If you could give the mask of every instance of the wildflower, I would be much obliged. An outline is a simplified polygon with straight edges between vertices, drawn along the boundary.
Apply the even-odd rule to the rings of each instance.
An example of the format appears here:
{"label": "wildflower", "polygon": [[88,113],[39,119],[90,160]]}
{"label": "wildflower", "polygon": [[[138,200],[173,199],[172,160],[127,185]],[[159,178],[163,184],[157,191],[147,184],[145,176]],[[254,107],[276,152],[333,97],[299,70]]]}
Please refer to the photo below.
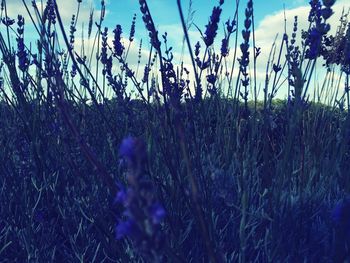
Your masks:
{"label": "wildflower", "polygon": [[150,214],[152,219],[152,223],[155,224],[159,224],[164,218],[166,214],[166,213],[162,205],[158,203],[154,203],[150,208]]}
{"label": "wildflower", "polygon": [[145,0],[139,0],[140,8],[141,13],[143,14],[142,18],[145,24],[146,28],[149,32],[150,41],[152,46],[159,52],[160,50],[160,46],[161,44],[158,38],[158,32],[155,28],[153,21],[153,20],[149,11],[147,3]]}
{"label": "wildflower", "polygon": [[72,65],[70,74],[73,79],[75,77],[77,73],[77,69],[75,64],[73,63]]}
{"label": "wildflower", "polygon": [[228,37],[227,39],[226,37],[222,39],[221,51],[221,55],[224,57],[225,57],[229,54],[228,41]]}
{"label": "wildflower", "polygon": [[116,239],[120,239],[126,237],[124,236],[129,236],[134,232],[133,230],[135,227],[135,222],[131,220],[126,220],[128,221],[123,221],[119,222],[116,226]]}
{"label": "wildflower", "polygon": [[335,234],[335,241],[334,262],[344,262],[345,260],[350,258],[349,250],[350,240],[350,197],[346,197],[343,201],[338,203],[332,212],[332,218],[335,224],[336,229]]}
{"label": "wildflower", "polygon": [[200,52],[200,44],[198,40],[195,46],[195,55],[197,58]]}
{"label": "wildflower", "polygon": [[320,1],[318,0],[311,0],[309,3],[311,8],[308,17],[308,21],[311,22],[315,21],[320,19],[321,11],[322,6]]}
{"label": "wildflower", "polygon": [[121,25],[118,24],[114,30],[113,29],[114,37],[113,43],[114,51],[115,55],[120,56],[122,55],[124,48],[124,47],[121,42],[121,38],[122,30]]}
{"label": "wildflower", "polygon": [[273,65],[273,70],[276,74],[277,73],[282,69],[280,65],[274,64]]}
{"label": "wildflower", "polygon": [[342,64],[342,72],[343,70],[346,74],[350,74],[350,24],[348,24],[347,30],[345,35],[343,38],[344,44],[345,42],[344,52],[343,50],[344,54]]}
{"label": "wildflower", "polygon": [[236,28],[235,26],[236,24],[235,20],[232,20],[231,23],[229,18],[225,23],[226,24],[226,28],[225,37],[222,39],[221,52],[222,57],[226,57],[229,53],[229,47],[228,49],[230,35],[234,32],[235,32]]}
{"label": "wildflower", "polygon": [[17,31],[18,33],[18,37],[16,38],[17,42],[17,49],[18,65],[19,69],[23,72],[24,72],[28,69],[30,62],[24,43],[24,17],[20,15],[18,15],[18,21],[17,23],[18,27]]}
{"label": "wildflower", "polygon": [[15,20],[8,17],[4,18],[6,17],[2,18],[2,20],[1,20],[4,25],[8,27],[9,26],[13,25],[15,22]]}
{"label": "wildflower", "polygon": [[148,81],[149,75],[150,70],[148,66],[146,65],[144,69],[144,74],[142,80],[143,83],[146,83]]}
{"label": "wildflower", "polygon": [[206,30],[204,35],[204,41],[207,47],[211,46],[213,43],[217,33],[218,25],[220,18],[221,13],[222,11],[221,7],[220,7],[223,3],[223,1],[220,1],[220,6],[217,6],[213,8],[212,12],[212,16],[211,14],[208,24],[206,26]]}
{"label": "wildflower", "polygon": [[119,185],[119,189],[121,190],[118,191],[114,200],[114,203],[120,203],[124,205],[126,205],[127,199],[127,190],[121,185]]}
{"label": "wildflower", "polygon": [[140,41],[138,52],[138,62],[136,63],[140,64],[141,58],[142,44],[142,38]]}
{"label": "wildflower", "polygon": [[236,30],[236,21],[234,20],[231,21],[231,23],[229,18],[225,23],[226,25],[226,29],[228,34],[231,34],[235,32]]}
{"label": "wildflower", "polygon": [[335,224],[337,225],[341,225],[347,228],[345,230],[350,232],[350,197],[348,197],[343,200],[343,201],[338,203],[335,207],[332,212],[332,218]]}
{"label": "wildflower", "polygon": [[88,29],[88,38],[90,38],[92,30],[93,20],[93,11],[94,13],[93,8],[90,12],[89,18]]}
{"label": "wildflower", "polygon": [[109,28],[105,27],[103,32],[101,34],[102,38],[101,49],[101,63],[106,66],[108,58],[107,53],[107,47],[108,33],[108,29]]}
{"label": "wildflower", "polygon": [[48,0],[46,5],[47,17],[50,23],[54,24],[56,23],[56,19],[55,8],[54,6],[55,4],[53,0]]}
{"label": "wildflower", "polygon": [[322,49],[322,40],[327,33],[330,29],[330,25],[326,23],[326,20],[330,18],[333,13],[331,6],[335,3],[332,1],[325,1],[325,6],[324,8],[319,0],[311,0],[310,2],[311,8],[309,14],[308,20],[312,25],[306,35],[305,44],[308,48],[306,51],[306,58],[310,59],[314,59],[318,57]]}
{"label": "wildflower", "polygon": [[135,30],[136,14],[134,14],[131,27],[129,37],[129,41],[132,42],[134,40]]}
{"label": "wildflower", "polygon": [[248,75],[247,68],[249,64],[249,44],[250,34],[251,18],[253,11],[252,4],[252,0],[249,0],[245,11],[245,15],[246,17],[244,23],[245,28],[242,31],[242,36],[244,41],[240,46],[240,50],[241,48],[242,55],[239,61],[240,65],[240,70],[243,76],[242,83],[242,84],[246,89],[249,84],[249,80]]}
{"label": "wildflower", "polygon": [[106,10],[105,1],[103,0],[101,0],[101,15],[100,20],[103,21],[105,16],[105,8]]}
{"label": "wildflower", "polygon": [[137,251],[143,256],[148,259],[162,254],[163,238],[161,231],[160,225],[166,214],[164,207],[158,202],[155,196],[155,190],[151,181],[147,178],[146,165],[146,150],[145,145],[142,140],[135,138],[129,136],[122,141],[119,151],[119,155],[128,160],[128,173],[127,177],[128,187],[127,189],[122,186],[119,187],[120,189],[115,198],[115,202],[123,205],[124,209],[123,215],[124,219],[118,219],[115,230],[117,240],[126,237],[130,238]]}
{"label": "wildflower", "polygon": [[309,45],[309,49],[306,52],[306,58],[313,59],[317,57],[319,52],[319,48],[321,44],[322,38],[322,36],[320,32],[316,28],[312,28],[309,32],[308,38],[306,42],[305,41],[306,45]]}
{"label": "wildflower", "polygon": [[75,38],[74,33],[76,32],[75,21],[75,16],[73,13],[70,26],[70,45],[72,49],[75,41]]}
{"label": "wildflower", "polygon": [[136,139],[130,136],[123,140],[119,149],[119,155],[122,157],[129,159],[134,159],[135,155],[135,144]]}
{"label": "wildflower", "polygon": [[214,85],[216,80],[216,76],[213,74],[209,74],[208,76],[207,74],[207,79],[208,83],[212,84],[213,85]]}

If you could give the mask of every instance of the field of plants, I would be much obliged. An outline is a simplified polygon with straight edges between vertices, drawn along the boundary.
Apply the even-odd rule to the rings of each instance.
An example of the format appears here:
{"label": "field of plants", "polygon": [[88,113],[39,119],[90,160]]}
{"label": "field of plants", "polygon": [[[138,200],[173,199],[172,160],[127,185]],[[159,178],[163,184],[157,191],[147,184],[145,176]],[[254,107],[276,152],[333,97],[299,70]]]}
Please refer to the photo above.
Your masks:
{"label": "field of plants", "polygon": [[[177,0],[178,14],[183,33],[183,47],[188,63],[176,62],[168,38],[171,33],[159,32],[146,0],[139,0],[140,13],[130,16],[130,29],[117,24],[113,29],[104,26],[107,2],[101,0],[99,14],[91,11],[89,20],[80,28],[79,13],[85,1],[77,0],[70,24],[65,24],[61,15],[62,3],[57,0],[22,1],[27,14],[9,14],[7,6],[10,1],[0,0],[0,262],[291,262],[343,262],[350,259],[350,114],[350,25],[346,7],[337,24],[329,24],[335,0],[310,0],[309,27],[301,30],[298,16],[292,22],[292,33],[282,32],[271,44],[264,81],[259,84],[257,65],[262,52],[255,37],[254,0],[235,1],[236,8],[229,19],[221,16],[225,6],[224,0],[212,1],[213,7],[206,26],[198,29],[202,38],[192,40],[189,30],[193,5],[189,9]],[[149,36],[137,45],[138,62],[133,64],[127,60],[139,29]],[[83,35],[90,47],[76,43],[77,35]],[[142,19],[145,27],[135,28],[137,19]],[[243,16],[237,11],[243,7]],[[141,63],[144,53],[146,64]]]}

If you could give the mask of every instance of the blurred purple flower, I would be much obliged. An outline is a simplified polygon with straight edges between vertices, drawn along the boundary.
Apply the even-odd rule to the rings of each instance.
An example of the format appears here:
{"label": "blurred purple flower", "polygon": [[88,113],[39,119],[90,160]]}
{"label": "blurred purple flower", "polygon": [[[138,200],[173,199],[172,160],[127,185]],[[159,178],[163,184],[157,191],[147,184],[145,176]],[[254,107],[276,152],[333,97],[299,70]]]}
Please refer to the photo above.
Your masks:
{"label": "blurred purple flower", "polygon": [[124,205],[126,204],[127,198],[127,192],[125,188],[123,186],[117,193],[115,199],[114,198],[114,203],[120,203]]}
{"label": "blurred purple flower", "polygon": [[350,197],[347,197],[342,201],[338,203],[337,204],[333,210],[332,213],[332,218],[334,222],[338,225],[340,225],[347,228],[346,230],[350,232]]}
{"label": "blurred purple flower", "polygon": [[159,224],[164,218],[166,214],[166,213],[162,205],[158,203],[154,203],[150,208],[150,212],[153,224]]}
{"label": "blurred purple flower", "polygon": [[119,155],[128,162],[128,171],[127,175],[128,189],[119,184],[119,192],[117,193],[114,201],[123,205],[124,209],[121,215],[122,219],[117,219],[116,232],[116,238],[119,239],[126,236],[130,238],[138,252],[146,258],[150,258],[162,254],[163,240],[163,234],[161,231],[161,222],[164,218],[166,213],[164,207],[158,202],[152,182],[147,176],[149,174],[147,170],[147,154],[145,142],[138,138],[134,138],[129,136],[124,139],[121,144],[119,150]]}
{"label": "blurred purple flower", "polygon": [[129,159],[133,159],[135,156],[135,145],[136,139],[130,136],[129,136],[124,139],[123,140],[119,149],[119,155],[122,157]]}
{"label": "blurred purple flower", "polygon": [[130,236],[133,232],[133,228],[135,227],[135,222],[134,222],[131,220],[126,220],[128,221],[124,221],[118,222],[120,223],[116,225],[116,239],[121,239],[126,236]]}

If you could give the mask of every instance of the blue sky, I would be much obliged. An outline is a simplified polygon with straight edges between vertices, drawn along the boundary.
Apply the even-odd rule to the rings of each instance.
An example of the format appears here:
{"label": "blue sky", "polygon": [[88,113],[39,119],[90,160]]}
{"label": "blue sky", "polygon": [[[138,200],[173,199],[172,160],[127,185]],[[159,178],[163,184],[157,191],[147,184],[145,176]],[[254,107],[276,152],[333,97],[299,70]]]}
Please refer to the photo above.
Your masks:
{"label": "blue sky", "polygon": [[[292,28],[294,14],[299,16],[300,25],[305,25],[308,11],[308,0],[255,0],[254,5],[255,27],[258,32],[261,28],[259,38],[262,43],[271,41],[278,32],[282,33],[284,21],[283,18],[283,8],[287,9],[287,27]],[[131,21],[134,14],[137,14],[136,31],[136,38],[135,45],[142,37],[145,48],[148,41],[147,33],[142,20],[138,0],[105,0],[106,4],[106,16],[104,25],[110,29],[110,35],[117,23],[122,25],[124,36],[128,37]],[[167,31],[170,44],[174,46],[174,51],[177,51],[181,45],[182,33],[176,0],[147,0],[148,4],[155,23],[160,35]],[[204,31],[213,7],[218,4],[218,0],[192,0],[194,15],[194,23],[203,31]],[[94,19],[98,20],[101,0],[83,0],[82,3],[76,37],[80,38],[82,25],[86,28],[91,7],[95,10]],[[73,0],[56,0],[68,31],[71,17],[76,12],[77,6],[77,1]],[[236,0],[226,0],[223,6],[217,42],[220,43],[220,39],[223,35],[222,24],[229,18],[233,18],[235,11],[235,6]],[[16,18],[18,13],[26,15],[22,0],[11,0],[7,2],[10,17]],[[238,23],[240,32],[244,17],[244,9],[248,0],[240,0],[239,14],[240,14]],[[193,26],[190,30],[193,46],[196,41],[200,40],[200,36],[197,29]],[[182,6],[186,16],[190,0],[182,0]],[[350,0],[337,0],[340,6],[350,7]],[[27,25],[27,32],[31,32],[30,25]],[[26,21],[29,22],[28,15]]]}
{"label": "blue sky", "polygon": [[[140,14],[138,0],[109,0],[107,3],[107,8],[109,13],[106,19],[106,23],[115,22],[126,24],[130,21],[133,13]],[[176,0],[149,0],[148,4],[156,24],[173,24],[179,22],[179,16],[177,10]],[[257,22],[261,21],[265,16],[283,9],[284,5],[288,9],[307,4],[307,1],[303,0],[288,0],[284,1],[278,0],[258,0],[254,2],[254,7],[255,17]],[[218,1],[208,0],[192,0],[193,8],[195,11],[195,22],[203,28],[206,23],[211,13],[213,6],[217,5]],[[233,17],[235,10],[235,1],[230,0],[226,0],[223,6],[224,10],[222,14],[223,18]],[[189,0],[182,0],[182,9],[187,10],[189,5]],[[240,6],[241,13],[244,9],[247,1],[241,1]],[[99,6],[99,1],[95,1],[96,6]]]}
{"label": "blue sky", "polygon": [[[112,27],[118,23],[122,25],[126,35],[128,32],[133,14],[136,13],[138,17],[137,26],[138,34],[144,36],[144,28],[141,17],[138,0],[110,0],[105,2],[107,7],[106,24],[107,26]],[[180,20],[177,7],[176,0],[149,0],[148,4],[155,23],[161,31],[162,26],[179,24]],[[254,14],[257,27],[261,21],[267,16],[283,10],[284,6],[287,9],[292,9],[300,6],[307,5],[308,1],[304,0],[288,0],[284,1],[278,0],[256,0],[254,3]],[[218,4],[218,1],[208,0],[192,0],[192,7],[195,12],[193,22],[203,31],[211,13],[213,6]],[[233,18],[235,11],[236,1],[232,0],[226,0],[223,6],[223,11],[221,17],[222,22],[227,20],[229,18]],[[240,1],[239,11],[241,19],[244,15],[244,11],[247,1]],[[190,0],[182,0],[182,7],[186,15],[189,5]],[[101,2],[95,0],[94,4],[98,8]]]}

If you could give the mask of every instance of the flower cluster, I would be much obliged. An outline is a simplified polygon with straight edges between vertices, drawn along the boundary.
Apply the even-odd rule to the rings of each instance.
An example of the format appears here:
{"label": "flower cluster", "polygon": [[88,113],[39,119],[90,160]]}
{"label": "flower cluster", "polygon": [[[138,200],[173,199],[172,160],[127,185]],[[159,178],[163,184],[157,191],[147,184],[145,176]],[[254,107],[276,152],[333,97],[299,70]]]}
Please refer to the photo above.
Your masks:
{"label": "flower cluster", "polygon": [[28,56],[24,43],[24,17],[20,15],[18,15],[18,21],[17,23],[18,27],[17,29],[18,37],[16,38],[17,42],[17,49],[18,65],[19,69],[23,72],[27,71],[28,68],[30,63]]}
{"label": "flower cluster", "polygon": [[334,258],[334,262],[344,262],[345,258],[349,256],[350,234],[350,198],[348,195],[343,201],[338,203],[335,207],[332,212],[332,218],[335,225],[335,239],[334,241],[335,245]]}
{"label": "flower cluster", "polygon": [[221,50],[221,54],[224,58],[225,57],[229,54],[229,47],[228,49],[230,35],[234,32],[236,31],[236,21],[234,20],[230,21],[230,19],[225,23],[226,25],[226,29],[225,36],[222,40]]}
{"label": "flower cluster", "polygon": [[46,6],[44,12],[43,19],[44,21],[47,20],[51,23],[54,24],[56,24],[56,19],[55,8],[54,6],[55,4],[53,0],[47,0]]}
{"label": "flower cluster", "polygon": [[[114,49],[114,53],[115,55],[120,57],[122,55],[124,48],[123,44],[121,42],[121,38],[122,30],[121,25],[118,24],[114,30],[113,29],[114,36],[113,45]],[[132,39],[131,37],[130,39]]]}
{"label": "flower cluster", "polygon": [[162,37],[164,41],[165,49],[165,57],[163,57],[163,63],[162,74],[164,77],[164,91],[166,96],[168,97],[173,108],[179,110],[184,89],[184,83],[176,73],[172,61],[173,60],[172,47],[168,47],[167,40],[167,34],[165,31],[165,33]]}
{"label": "flower cluster", "polygon": [[132,42],[134,40],[135,32],[136,14],[135,13],[132,20],[131,29],[130,27],[129,41]]}
{"label": "flower cluster", "polygon": [[305,57],[309,59],[314,59],[319,56],[322,46],[322,39],[327,33],[330,29],[330,25],[326,21],[332,16],[333,12],[331,8],[335,1],[336,0],[327,0],[323,1],[323,7],[320,0],[311,0],[310,3],[311,8],[308,19],[312,26],[311,26],[306,35],[305,44],[308,48],[306,51]]}
{"label": "flower cluster", "polygon": [[88,31],[88,38],[90,38],[92,32],[93,20],[93,10],[91,10],[89,16]]}
{"label": "flower cluster", "polygon": [[[105,65],[107,64],[108,56],[107,52],[107,48],[108,44],[107,45],[108,35],[108,29],[109,28],[105,27],[103,32],[101,34],[102,41],[101,46],[101,52],[100,59],[102,64]],[[106,72],[104,70],[103,74],[105,75]]]}
{"label": "flower cluster", "polygon": [[120,156],[126,161],[128,169],[127,178],[128,188],[121,186],[119,192],[117,193],[115,201],[124,207],[123,219],[119,219],[116,226],[116,238],[119,239],[126,237],[130,238],[140,255],[148,259],[159,257],[162,253],[162,248],[164,240],[161,230],[161,222],[165,216],[165,211],[163,207],[157,200],[155,196],[155,190],[151,181],[146,177],[147,173],[146,169],[147,163],[146,145],[142,140],[131,137],[127,137],[122,141],[119,152]]}
{"label": "flower cluster", "polygon": [[69,41],[71,50],[72,49],[74,49],[75,36],[76,28],[76,18],[74,14],[72,16],[70,27],[70,34],[69,36],[70,40]]}
{"label": "flower cluster", "polygon": [[3,17],[1,20],[1,21],[4,25],[8,27],[9,26],[13,25],[15,22],[15,20],[8,17]]}
{"label": "flower cluster", "polygon": [[332,212],[332,218],[335,224],[339,226],[342,226],[346,229],[343,229],[350,233],[350,197],[346,197],[343,201],[338,203],[335,207]]}
{"label": "flower cluster", "polygon": [[149,35],[151,44],[159,53],[160,50],[160,46],[161,44],[158,38],[158,32],[155,28],[152,17],[149,11],[147,3],[145,0],[139,0],[140,8],[141,13],[143,14],[142,18],[148,31],[149,31]]}
{"label": "flower cluster", "polygon": [[214,7],[212,11],[212,15],[211,15],[208,23],[206,26],[206,30],[204,34],[204,41],[207,47],[211,46],[213,43],[217,33],[218,28],[218,24],[220,20],[220,16],[222,11],[221,5],[222,5],[224,1],[222,0],[220,0],[219,6]]}
{"label": "flower cluster", "polygon": [[301,92],[299,75],[300,57],[301,53],[299,47],[295,45],[296,41],[296,35],[298,28],[298,18],[296,15],[294,18],[294,22],[292,36],[290,42],[290,46],[288,42],[288,37],[285,33],[284,38],[285,42],[286,40],[287,49],[287,53],[286,58],[289,64],[289,85],[295,87],[296,90],[291,90],[293,97],[297,96],[299,97],[301,96]]}
{"label": "flower cluster", "polygon": [[107,52],[108,42],[107,44],[108,38],[108,29],[106,26],[101,34],[102,38],[101,49],[101,62],[104,66],[102,73],[105,76],[107,73],[107,78],[111,76],[112,74],[112,66],[113,62],[112,60],[112,56],[108,56]]}
{"label": "flower cluster", "polygon": [[247,8],[245,9],[245,13],[244,28],[242,31],[243,42],[240,46],[240,47],[242,54],[241,58],[239,59],[240,67],[240,71],[243,76],[242,81],[242,85],[243,85],[245,89],[244,93],[241,93],[241,95],[246,102],[248,99],[248,90],[247,88],[249,84],[249,79],[247,70],[249,63],[249,54],[250,56],[249,50],[250,28],[252,22],[251,18],[253,14],[253,1],[249,0],[247,4]]}
{"label": "flower cluster", "polygon": [[350,24],[348,24],[347,30],[345,35],[344,38],[344,54],[342,64],[342,71],[348,75],[350,75]]}

